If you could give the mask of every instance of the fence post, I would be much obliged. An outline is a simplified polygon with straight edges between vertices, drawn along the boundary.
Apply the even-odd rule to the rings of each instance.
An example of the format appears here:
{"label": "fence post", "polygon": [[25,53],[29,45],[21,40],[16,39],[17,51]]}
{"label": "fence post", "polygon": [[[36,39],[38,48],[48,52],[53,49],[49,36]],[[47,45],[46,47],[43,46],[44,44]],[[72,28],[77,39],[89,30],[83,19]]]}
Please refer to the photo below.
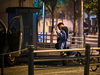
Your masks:
{"label": "fence post", "polygon": [[46,44],[47,42],[47,31],[46,33]]}
{"label": "fence post", "polygon": [[72,43],[73,32],[70,37],[70,48]]}
{"label": "fence post", "polygon": [[84,33],[84,47],[85,49],[86,37],[86,33]]}
{"label": "fence post", "polygon": [[72,38],[70,36],[70,48],[72,43]]}
{"label": "fence post", "polygon": [[1,67],[2,65],[1,70],[1,75],[3,75],[3,71],[4,65],[4,55],[2,55],[2,63]]}
{"label": "fence post", "polygon": [[86,49],[85,53],[86,59],[86,63],[85,61],[86,65],[84,69],[84,75],[89,75],[89,70],[90,58],[90,44],[86,44],[85,47]]}
{"label": "fence post", "polygon": [[51,47],[51,39],[52,35],[50,33],[50,49]]}
{"label": "fence post", "polygon": [[34,61],[33,63],[34,60],[34,56],[33,58],[34,54],[34,46],[32,45],[28,45],[28,75],[34,75]]}

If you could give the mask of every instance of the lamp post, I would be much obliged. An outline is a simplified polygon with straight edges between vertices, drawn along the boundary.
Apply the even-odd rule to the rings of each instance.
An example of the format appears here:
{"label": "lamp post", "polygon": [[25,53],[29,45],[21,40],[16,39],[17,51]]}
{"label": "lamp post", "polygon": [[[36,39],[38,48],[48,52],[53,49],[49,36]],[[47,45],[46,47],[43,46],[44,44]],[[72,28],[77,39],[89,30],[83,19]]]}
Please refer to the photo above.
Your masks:
{"label": "lamp post", "polygon": [[43,1],[43,48],[44,46],[44,38],[45,26],[45,3]]}

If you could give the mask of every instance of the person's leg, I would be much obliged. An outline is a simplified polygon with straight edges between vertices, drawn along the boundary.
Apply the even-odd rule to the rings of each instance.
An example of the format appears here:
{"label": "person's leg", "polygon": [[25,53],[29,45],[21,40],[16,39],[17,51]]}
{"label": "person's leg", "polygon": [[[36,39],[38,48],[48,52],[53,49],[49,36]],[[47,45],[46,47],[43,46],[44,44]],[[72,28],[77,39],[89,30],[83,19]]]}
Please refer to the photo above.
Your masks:
{"label": "person's leg", "polygon": [[[65,44],[65,42],[62,42],[60,46],[60,49],[63,49]],[[63,52],[60,52],[61,57],[64,57],[66,55],[68,55]]]}
{"label": "person's leg", "polygon": [[75,56],[77,53],[77,51],[73,51],[69,53],[71,54],[67,57],[75,57]]}
{"label": "person's leg", "polygon": [[[65,52],[60,52],[60,56],[63,58],[68,54],[63,53]],[[63,49],[65,44],[65,42],[61,43],[60,49]],[[62,64],[65,65],[67,64],[67,61],[66,60],[62,60]]]}

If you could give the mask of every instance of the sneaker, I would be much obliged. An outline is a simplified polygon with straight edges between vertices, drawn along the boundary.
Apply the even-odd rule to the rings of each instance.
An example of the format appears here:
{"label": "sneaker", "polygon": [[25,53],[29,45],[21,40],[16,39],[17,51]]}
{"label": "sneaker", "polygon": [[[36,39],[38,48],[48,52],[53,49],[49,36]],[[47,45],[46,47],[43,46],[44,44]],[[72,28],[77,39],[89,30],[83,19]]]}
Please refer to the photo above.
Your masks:
{"label": "sneaker", "polygon": [[64,53],[60,56],[63,57],[68,56],[66,55],[68,54]]}

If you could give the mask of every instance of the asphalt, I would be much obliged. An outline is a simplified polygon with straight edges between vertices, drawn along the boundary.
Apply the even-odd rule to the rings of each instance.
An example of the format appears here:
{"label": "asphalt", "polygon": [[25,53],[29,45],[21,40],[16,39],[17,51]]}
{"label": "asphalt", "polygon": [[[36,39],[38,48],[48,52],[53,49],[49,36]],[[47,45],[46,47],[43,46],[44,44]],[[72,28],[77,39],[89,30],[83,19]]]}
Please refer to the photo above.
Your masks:
{"label": "asphalt", "polygon": [[[32,71],[34,72],[34,75],[84,75],[84,67],[72,67],[70,68],[65,68],[51,69],[46,69],[40,70],[36,70]],[[4,68],[4,74],[2,75],[28,75],[28,65],[23,65],[25,66],[18,66],[8,67]],[[90,70],[89,75],[100,75],[100,72],[91,72]],[[1,75],[1,70],[0,73]]]}

